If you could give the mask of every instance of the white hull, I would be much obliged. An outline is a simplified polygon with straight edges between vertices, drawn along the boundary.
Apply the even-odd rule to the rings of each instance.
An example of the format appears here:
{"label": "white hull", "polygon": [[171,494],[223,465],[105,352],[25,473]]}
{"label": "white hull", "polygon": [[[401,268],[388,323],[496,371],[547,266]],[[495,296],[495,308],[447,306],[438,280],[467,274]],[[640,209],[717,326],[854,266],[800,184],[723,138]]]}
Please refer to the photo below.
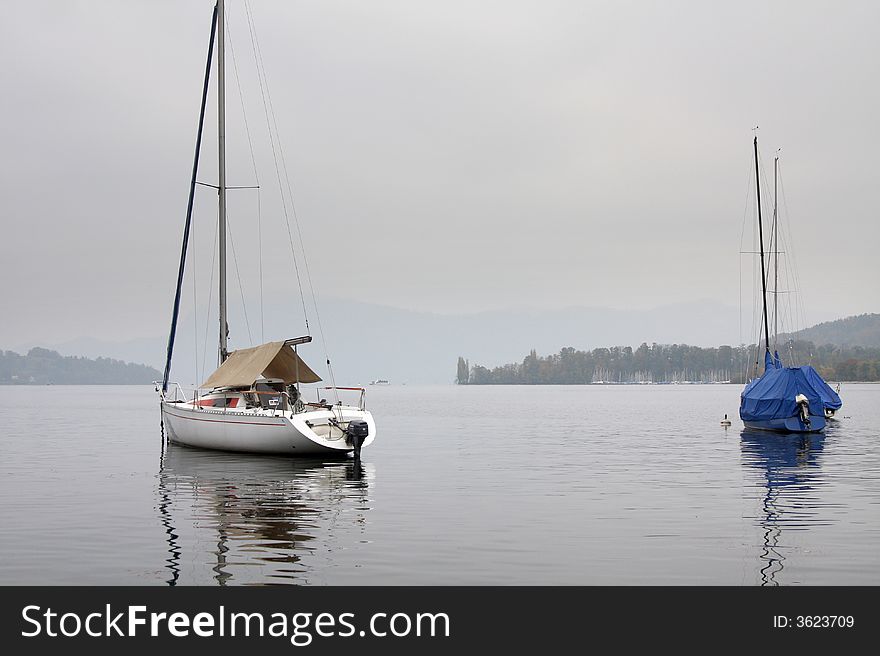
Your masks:
{"label": "white hull", "polygon": [[353,448],[340,428],[331,424],[331,419],[343,424],[353,420],[367,421],[369,432],[361,447],[369,446],[375,438],[375,424],[369,411],[350,406],[336,406],[333,411],[322,409],[296,413],[245,410],[241,411],[199,408],[187,403],[176,403],[161,401],[163,423],[168,439],[177,444],[201,448],[227,451],[300,456],[352,453]]}

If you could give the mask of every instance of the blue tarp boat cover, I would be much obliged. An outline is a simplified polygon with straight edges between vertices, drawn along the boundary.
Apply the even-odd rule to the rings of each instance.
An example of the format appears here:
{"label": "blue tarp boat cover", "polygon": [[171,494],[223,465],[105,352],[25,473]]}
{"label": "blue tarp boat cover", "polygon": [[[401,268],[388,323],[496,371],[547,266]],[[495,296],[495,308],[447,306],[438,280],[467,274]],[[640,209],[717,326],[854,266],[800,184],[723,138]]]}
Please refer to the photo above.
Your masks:
{"label": "blue tarp boat cover", "polygon": [[825,407],[833,410],[837,410],[842,406],[842,402],[838,394],[828,385],[817,371],[811,366],[800,367],[804,370],[805,375],[819,395],[822,400]]}
{"label": "blue tarp boat cover", "polygon": [[837,409],[842,405],[840,398],[827,384],[812,366],[795,367],[783,367],[777,355],[773,357],[768,350],[765,354],[765,373],[747,384],[741,395],[740,418],[745,421],[764,421],[795,416],[797,412],[796,396],[803,394],[808,400],[811,414],[824,415],[824,408]]}

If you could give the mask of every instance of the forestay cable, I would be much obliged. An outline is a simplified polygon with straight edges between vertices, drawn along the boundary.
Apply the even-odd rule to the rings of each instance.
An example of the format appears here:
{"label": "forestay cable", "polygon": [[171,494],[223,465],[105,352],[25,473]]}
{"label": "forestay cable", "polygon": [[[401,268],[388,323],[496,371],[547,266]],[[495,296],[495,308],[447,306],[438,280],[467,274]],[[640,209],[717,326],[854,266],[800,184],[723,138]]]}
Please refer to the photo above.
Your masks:
{"label": "forestay cable", "polygon": [[163,377],[162,390],[163,394],[167,392],[169,378],[180,305],[181,292],[184,274],[188,243],[189,239],[196,182],[207,98],[214,41],[217,22],[217,6],[215,6],[212,16],[212,24],[205,73],[194,159],[184,232],[183,236],[177,284],[167,349],[166,363]]}

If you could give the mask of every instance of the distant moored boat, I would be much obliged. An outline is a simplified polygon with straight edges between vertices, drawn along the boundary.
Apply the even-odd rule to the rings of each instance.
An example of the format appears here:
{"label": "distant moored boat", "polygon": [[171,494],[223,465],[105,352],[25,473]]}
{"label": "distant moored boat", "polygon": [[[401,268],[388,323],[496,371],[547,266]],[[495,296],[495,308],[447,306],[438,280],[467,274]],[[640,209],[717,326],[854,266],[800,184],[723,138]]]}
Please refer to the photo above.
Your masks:
{"label": "distant moored boat", "polygon": [[[762,319],[762,334],[764,338],[764,370],[762,375],[747,383],[741,395],[740,416],[747,428],[783,432],[818,432],[825,428],[827,415],[836,411],[842,404],[839,396],[827,384],[818,372],[811,366],[785,367],[776,350],[771,355],[767,300],[767,279],[762,218],[757,135],[754,140],[757,205],[761,267]],[[776,227],[774,198],[774,232]],[[779,244],[774,236],[773,243]],[[774,296],[779,293],[774,288]]]}

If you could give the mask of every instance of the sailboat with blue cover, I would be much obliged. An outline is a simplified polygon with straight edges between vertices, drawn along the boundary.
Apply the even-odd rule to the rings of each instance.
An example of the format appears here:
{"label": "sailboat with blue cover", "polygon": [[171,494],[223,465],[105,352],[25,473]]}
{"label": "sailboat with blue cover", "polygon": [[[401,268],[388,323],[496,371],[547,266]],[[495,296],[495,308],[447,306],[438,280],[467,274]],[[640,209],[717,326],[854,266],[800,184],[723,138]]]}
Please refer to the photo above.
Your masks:
{"label": "sailboat with blue cover", "polygon": [[827,416],[832,415],[842,404],[840,398],[812,366],[788,367],[783,364],[776,350],[771,354],[767,302],[767,277],[764,246],[757,136],[754,140],[758,221],[761,265],[762,309],[764,348],[764,373],[748,383],[741,394],[740,417],[747,428],[770,431],[804,433],[824,431]]}

